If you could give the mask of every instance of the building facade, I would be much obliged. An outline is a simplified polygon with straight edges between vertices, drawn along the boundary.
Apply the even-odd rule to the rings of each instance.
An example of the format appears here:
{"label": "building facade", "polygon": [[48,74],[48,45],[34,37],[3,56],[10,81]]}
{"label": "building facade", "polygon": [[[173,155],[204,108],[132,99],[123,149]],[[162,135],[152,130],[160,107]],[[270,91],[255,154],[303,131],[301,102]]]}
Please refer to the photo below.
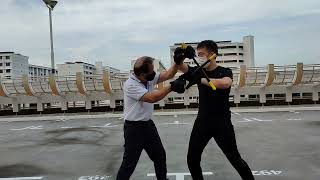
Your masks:
{"label": "building facade", "polygon": [[108,66],[104,66],[102,62],[103,61],[97,61],[96,63],[95,61],[96,72],[94,73],[98,74],[102,74],[102,71],[105,70],[111,74],[109,75],[114,75],[121,72],[119,71],[121,70]]}
{"label": "building facade", "polygon": [[84,74],[85,75],[91,75],[95,74],[96,69],[95,65],[87,63],[80,61],[77,61],[73,62],[67,62],[63,64],[57,64],[58,74],[60,76],[72,76],[76,75],[77,72],[80,72]]}
{"label": "building facade", "polygon": [[[228,67],[238,67],[243,64],[247,66],[248,67],[254,67],[255,63],[254,62],[254,36],[244,36],[242,42],[222,41],[215,41],[217,44],[219,53],[217,59],[217,63],[223,66]],[[174,63],[173,59],[174,51],[177,47],[181,46],[181,43],[176,43],[172,46],[170,46],[170,51],[171,63]],[[195,50],[199,42],[192,42],[188,43],[184,43],[190,45],[191,45]],[[195,66],[193,60],[187,59],[184,61],[191,66]]]}
{"label": "building facade", "polygon": [[23,76],[21,75],[26,75],[29,73],[28,69],[29,65],[28,61],[29,57],[13,52],[0,52],[0,77],[2,78],[9,79],[13,79],[19,77]]}
{"label": "building facade", "polygon": [[[36,77],[43,76],[47,76],[51,74],[52,68],[50,67],[41,66],[29,64],[29,77]],[[55,70],[55,73],[58,74],[58,72],[59,71]]]}

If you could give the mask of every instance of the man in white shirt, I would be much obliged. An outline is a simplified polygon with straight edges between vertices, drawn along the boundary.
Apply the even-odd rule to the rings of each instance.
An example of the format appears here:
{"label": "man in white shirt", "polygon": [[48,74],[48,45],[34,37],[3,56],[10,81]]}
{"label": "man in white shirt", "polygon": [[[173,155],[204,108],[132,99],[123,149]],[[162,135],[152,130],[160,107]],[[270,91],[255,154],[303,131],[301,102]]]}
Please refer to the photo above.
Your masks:
{"label": "man in white shirt", "polygon": [[153,161],[157,179],[160,180],[166,180],[167,167],[166,166],[166,154],[154,122],[151,120],[153,111],[153,103],[154,103],[162,99],[172,91],[179,93],[183,93],[185,90],[185,80],[179,79],[171,82],[170,85],[159,90],[155,91],[153,87],[157,84],[173,78],[178,69],[178,64],[173,64],[169,69],[158,74],[154,72],[153,58],[145,56],[138,58],[134,66],[134,73],[130,75],[129,79],[125,82],[123,90],[124,92],[124,129],[125,149],[122,163],[117,175],[117,180],[129,180],[137,164],[142,151],[144,149],[152,161]]}

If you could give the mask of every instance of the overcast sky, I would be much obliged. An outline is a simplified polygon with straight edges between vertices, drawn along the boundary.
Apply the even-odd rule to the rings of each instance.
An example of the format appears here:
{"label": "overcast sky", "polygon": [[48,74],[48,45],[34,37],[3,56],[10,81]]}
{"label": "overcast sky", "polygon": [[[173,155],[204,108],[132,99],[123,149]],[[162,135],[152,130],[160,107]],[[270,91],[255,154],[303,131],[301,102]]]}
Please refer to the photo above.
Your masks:
{"label": "overcast sky", "polygon": [[[242,37],[246,35],[253,35],[255,39],[255,62],[257,66],[264,66],[270,62],[278,65],[293,64],[299,61],[307,64],[320,63],[319,49],[320,45],[320,0],[222,0],[218,1],[208,0],[186,0],[182,1],[162,0],[60,0],[53,13],[55,57],[57,63],[79,60],[91,63],[102,61],[106,64],[127,71],[130,67],[130,60],[143,55],[148,55],[162,60],[166,65],[170,65],[169,54],[169,46],[177,42],[200,41],[204,39],[242,41]],[[0,51],[12,51],[29,56],[29,63],[50,66],[50,54],[49,31],[48,10],[41,0],[1,0],[0,13]]]}

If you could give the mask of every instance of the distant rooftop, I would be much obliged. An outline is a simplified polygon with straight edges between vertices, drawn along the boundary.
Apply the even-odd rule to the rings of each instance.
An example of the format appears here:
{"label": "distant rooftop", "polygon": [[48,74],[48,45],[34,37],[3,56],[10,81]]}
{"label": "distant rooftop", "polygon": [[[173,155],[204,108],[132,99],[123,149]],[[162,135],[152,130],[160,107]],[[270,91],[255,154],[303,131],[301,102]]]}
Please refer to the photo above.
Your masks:
{"label": "distant rooftop", "polygon": [[9,52],[2,51],[4,52],[0,52],[0,54],[14,54],[14,52],[11,52],[7,51]]}
{"label": "distant rooftop", "polygon": [[51,69],[51,67],[43,66],[31,64],[29,64],[29,67],[45,68],[50,69]]}
{"label": "distant rooftop", "polygon": [[65,62],[65,64],[84,64],[93,66],[93,64],[87,63],[80,61],[76,61],[72,62],[68,61],[69,62]]}
{"label": "distant rooftop", "polygon": [[[226,41],[214,41],[219,44],[220,43],[230,43],[233,41],[228,40]],[[191,42],[187,43],[183,43],[185,44],[190,45],[198,44],[201,42]],[[181,45],[182,43],[176,43],[173,45]]]}

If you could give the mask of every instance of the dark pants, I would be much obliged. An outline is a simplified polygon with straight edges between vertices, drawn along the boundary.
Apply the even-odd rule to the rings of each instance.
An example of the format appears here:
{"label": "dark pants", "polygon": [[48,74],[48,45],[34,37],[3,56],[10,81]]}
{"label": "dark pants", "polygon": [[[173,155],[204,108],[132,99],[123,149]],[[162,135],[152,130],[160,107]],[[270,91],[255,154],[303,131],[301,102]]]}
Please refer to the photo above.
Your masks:
{"label": "dark pants", "polygon": [[137,164],[143,149],[144,149],[152,161],[153,161],[155,170],[156,176],[158,180],[166,180],[167,169],[166,164],[166,154],[160,138],[155,125],[153,121],[151,120],[145,122],[140,121],[138,122],[125,121],[124,128],[125,149],[124,152],[123,161],[117,175],[117,180],[129,180]]}
{"label": "dark pants", "polygon": [[188,166],[193,179],[194,180],[203,180],[202,170],[200,165],[202,152],[206,146],[211,138],[213,137],[218,145],[232,165],[237,171],[239,173],[243,180],[254,180],[253,175],[249,167],[245,161],[241,157],[239,153],[237,148],[233,125],[231,123],[230,119],[226,119],[223,123],[219,123],[212,125],[208,123],[201,119],[196,119],[191,135],[190,139],[188,152],[187,159]]}

